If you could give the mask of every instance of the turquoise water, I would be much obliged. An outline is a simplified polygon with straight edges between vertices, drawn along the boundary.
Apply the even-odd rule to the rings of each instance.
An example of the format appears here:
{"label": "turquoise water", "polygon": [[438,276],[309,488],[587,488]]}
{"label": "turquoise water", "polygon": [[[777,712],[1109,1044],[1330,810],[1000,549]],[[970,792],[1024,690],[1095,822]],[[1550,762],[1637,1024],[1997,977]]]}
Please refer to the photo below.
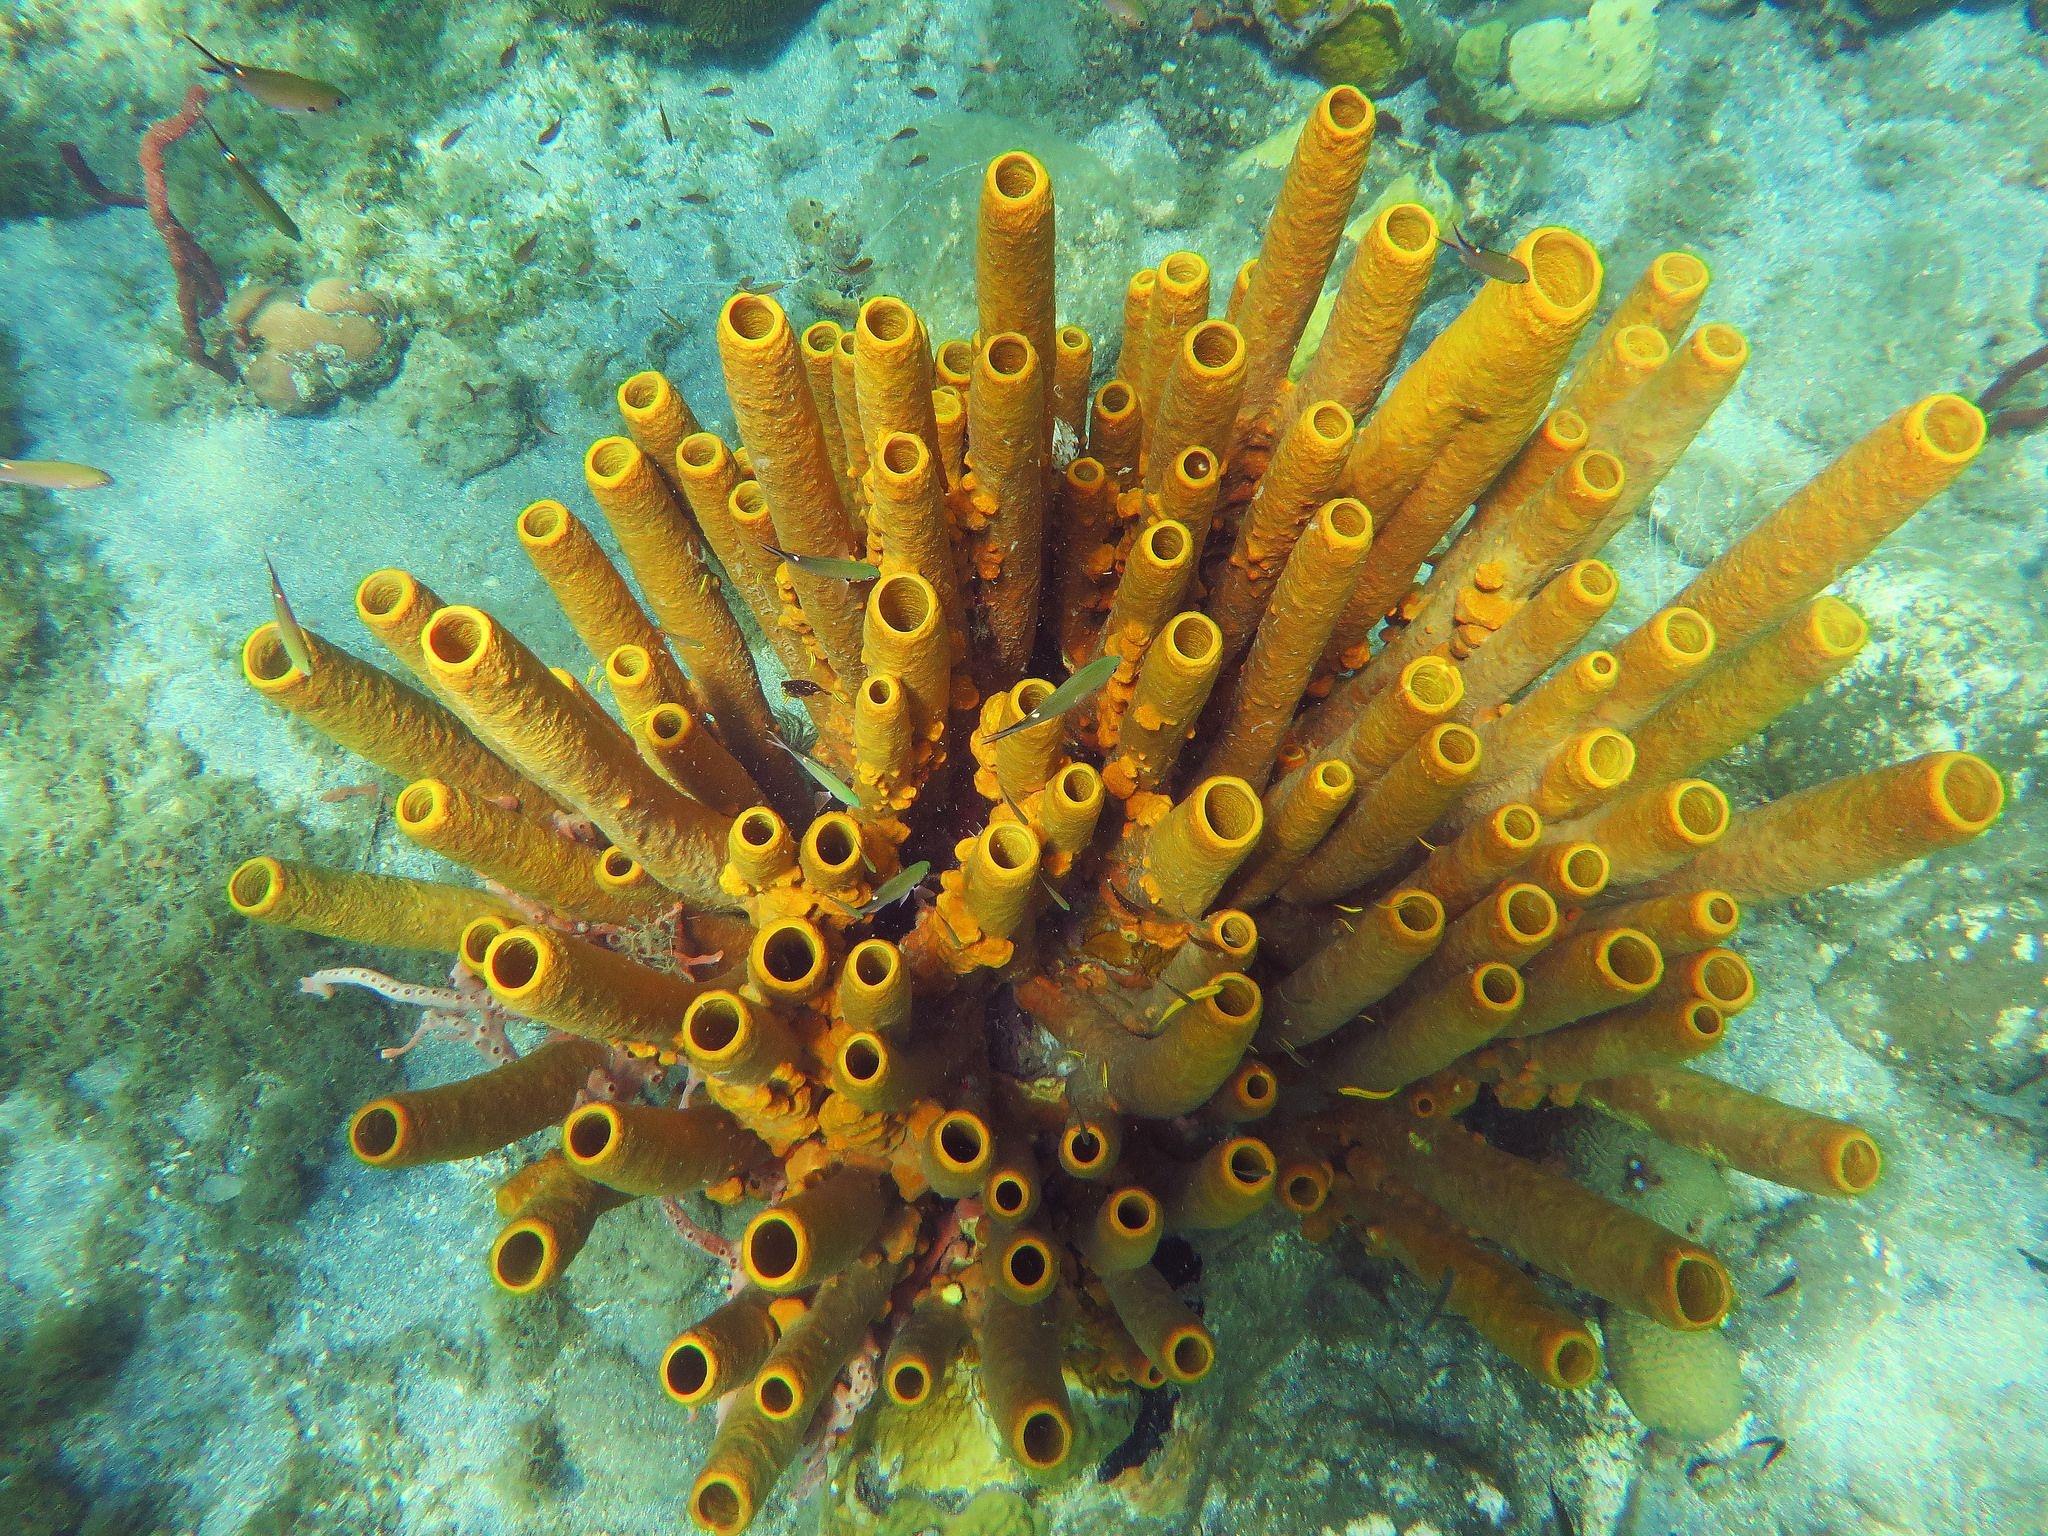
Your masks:
{"label": "turquoise water", "polygon": [[[560,1138],[392,1173],[350,1156],[347,1118],[375,1095],[467,1078],[493,1062],[452,1027],[390,1061],[421,1015],[345,985],[323,1000],[298,979],[345,965],[442,987],[448,958],[246,923],[225,905],[227,874],[256,853],[395,877],[474,882],[397,831],[394,779],[262,699],[240,677],[243,637],[273,616],[266,557],[308,631],[396,671],[352,610],[364,574],[401,566],[581,677],[593,659],[515,542],[519,509],[555,496],[604,532],[582,480],[584,448],[619,427],[612,389],[640,368],[665,371],[709,428],[735,441],[713,336],[718,307],[740,286],[772,296],[798,326],[898,293],[939,341],[972,333],[980,168],[1019,147],[1049,169],[1058,203],[1059,318],[1094,338],[1094,386],[1115,376],[1129,274],[1180,250],[1207,257],[1218,317],[1239,264],[1257,253],[1294,128],[1347,68],[1381,113],[1351,215],[1410,200],[1499,253],[1544,224],[1580,231],[1606,264],[1601,321],[1659,251],[1690,251],[1713,269],[1701,319],[1740,327],[1753,357],[1690,451],[1603,551],[1623,594],[1587,644],[1610,645],[1681,593],[1722,548],[1897,410],[1940,390],[1973,398],[2041,343],[2048,92],[2039,15],[2010,3],[1882,17],[1864,6],[1326,7],[1131,5],[494,6],[389,16],[381,6],[200,4],[177,12],[81,0],[0,19],[8,85],[0,135],[0,457],[97,467],[104,488],[0,491],[0,1083],[2,1513],[16,1531],[635,1532],[686,1528],[715,1425],[662,1394],[662,1352],[722,1297],[725,1274],[645,1198],[606,1215],[559,1283],[524,1297],[491,1286],[492,1188]],[[1885,1179],[1857,1201],[1805,1195],[1640,1139],[1586,1109],[1471,1115],[1501,1145],[1712,1248],[1738,1295],[1726,1325],[1660,1379],[1552,1391],[1351,1230],[1313,1243],[1277,1208],[1168,1248],[1158,1265],[1216,1340],[1216,1369],[1175,1399],[1097,1387],[1076,1320],[1108,1315],[1071,1256],[1063,1285],[1076,1445],[1058,1476],[1026,1476],[992,1449],[972,1370],[939,1408],[868,1410],[795,1457],[752,1529],[1302,1533],[2048,1530],[2048,1208],[2037,767],[2043,695],[2044,370],[2014,384],[1976,461],[1833,588],[1869,621],[1869,643],[1829,684],[1705,772],[1740,807],[1929,751],[1979,752],[2003,779],[2005,813],[1981,839],[1849,884],[1748,908],[1737,946],[1760,988],[1705,1068],[1720,1079],[1865,1126],[1885,1152]],[[210,121],[281,211],[268,215],[200,128],[167,150],[169,204],[218,273],[228,312],[200,320],[206,368],[187,349],[165,245],[142,208],[138,142],[202,82]],[[1007,1000],[1101,899],[1085,865],[1066,919],[1036,897],[1041,948],[996,988],[917,1011],[985,1027],[1005,1078],[1085,1082]],[[1440,250],[1404,358],[1450,327],[1482,279]],[[1133,1130],[1132,1179],[1167,1187],[1215,1126]],[[173,22],[225,57],[331,84],[346,101],[286,115],[311,87],[205,76]],[[962,778],[951,817],[910,817],[937,872],[988,814]],[[1252,975],[1274,994],[1323,912],[1275,914]],[[1541,1282],[1625,1363],[1630,1322],[1584,1291]],[[748,632],[794,744],[812,740],[770,645]],[[1321,1075],[1265,1045],[1291,1123]],[[1047,1226],[1065,1254],[1087,1191],[1054,1174]],[[692,1218],[733,1237],[758,1205],[687,1198]],[[66,143],[117,200],[105,207],[64,167]],[[912,902],[876,920],[890,938],[921,921]],[[1182,766],[1233,734],[1210,721]]]}

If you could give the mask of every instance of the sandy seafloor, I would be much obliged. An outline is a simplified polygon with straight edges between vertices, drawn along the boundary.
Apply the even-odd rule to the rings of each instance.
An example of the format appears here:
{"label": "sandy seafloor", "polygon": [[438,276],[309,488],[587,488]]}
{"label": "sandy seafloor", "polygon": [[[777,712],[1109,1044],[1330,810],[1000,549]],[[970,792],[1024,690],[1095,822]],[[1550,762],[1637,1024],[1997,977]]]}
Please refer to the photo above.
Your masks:
{"label": "sandy seafloor", "polygon": [[[2045,1048],[2041,822],[2032,809],[2048,654],[2042,578],[2048,433],[2001,443],[1848,582],[1876,633],[1852,677],[1739,762],[1728,783],[1755,792],[1942,745],[1978,745],[2011,776],[2006,823],[1954,860],[1753,917],[1742,942],[1764,983],[1716,1070],[1872,1126],[1893,1157],[1886,1184],[1859,1205],[1825,1206],[1739,1179],[1720,1241],[1747,1299],[1733,1321],[1753,1414],[1706,1450],[1648,1443],[1611,1388],[1559,1406],[1499,1365],[1462,1327],[1412,1328],[1428,1298],[1395,1281],[1389,1312],[1343,1254],[1310,1249],[1270,1217],[1205,1248],[1209,1313],[1225,1362],[1189,1399],[1148,1483],[1152,1524],[1088,1477],[1042,1500],[1050,1528],[1369,1533],[1548,1529],[1555,1486],[1586,1532],[2048,1532],[2048,1280],[2020,1252],[2048,1253],[2048,1084],[2006,1094]],[[638,1208],[608,1219],[552,1304],[517,1318],[487,1292],[488,1186],[509,1159],[380,1175],[334,1154],[287,1243],[297,1277],[267,1339],[251,1340],[208,1300],[210,1255],[178,1200],[145,1198],[136,1268],[188,1302],[145,1326],[117,1374],[57,1431],[63,1475],[109,1508],[153,1488],[151,1527],[221,1535],[275,1529],[432,1533],[673,1531],[707,1434],[659,1396],[650,1369],[667,1339],[709,1302],[707,1265]],[[1746,382],[1657,500],[1657,519],[1614,546],[1636,616],[1684,582],[1684,565],[1893,409],[1932,389],[1981,387],[1999,363],[2040,341],[2048,75],[2015,7],[1948,14],[1823,62],[1772,9],[1725,20],[1671,9],[1647,104],[1606,126],[1549,128],[1523,220],[1571,223],[1617,255],[1612,278],[1629,281],[1669,220],[1716,268],[1708,314],[1744,326],[1756,351]],[[115,673],[148,680],[151,721],[291,815],[362,829],[358,808],[313,799],[362,775],[290,731],[236,677],[231,648],[267,611],[260,556],[276,558],[309,625],[356,644],[349,595],[362,572],[402,563],[447,597],[486,605],[555,656],[573,652],[510,536],[516,510],[542,494],[581,504],[580,447],[610,423],[555,387],[538,404],[558,432],[465,484],[429,465],[376,397],[295,421],[245,406],[142,420],[131,409],[133,274],[163,280],[141,219],[99,216],[0,225],[0,291],[24,354],[33,451],[96,461],[118,487],[63,499],[55,515],[90,538],[127,595]],[[776,269],[788,198],[840,195],[905,116],[900,82],[849,84],[815,25],[766,66],[701,64],[663,79],[674,100],[734,78],[740,107],[812,129],[819,155],[772,181],[746,142],[713,155],[728,217],[757,219],[760,274]],[[6,1330],[105,1281],[76,1258],[129,1168],[98,1143],[91,1116],[60,1121],[26,1090],[2,1102],[0,1323]],[[592,181],[597,250],[635,270],[628,287],[521,322],[505,349],[543,379],[579,348],[636,348],[663,305],[697,328],[669,364],[710,422],[725,426],[706,336],[726,281],[686,224],[624,229],[645,183]],[[912,9],[863,47],[921,35],[943,110],[988,35],[977,13]],[[1139,99],[1102,98],[1088,147],[1141,192],[1170,141]],[[421,137],[470,120],[472,143],[523,117],[516,72],[481,99],[452,102]],[[1153,208],[1103,279],[1211,235]],[[472,1071],[474,1056],[435,1042],[388,1075],[417,1085]],[[808,1529],[815,1513],[778,1498],[759,1530]],[[1705,127],[1677,124],[1682,93],[1719,93]],[[0,802],[40,793],[9,773],[0,744]],[[1771,1465],[1742,1445],[1770,1434],[1787,1443]],[[304,1001],[304,1029],[329,1028],[331,1004]],[[1298,76],[1278,89],[1306,107],[1316,87]],[[1390,105],[1419,120],[1420,87]],[[387,838],[381,868],[412,868]],[[1756,1299],[1795,1267],[1795,1290]]]}

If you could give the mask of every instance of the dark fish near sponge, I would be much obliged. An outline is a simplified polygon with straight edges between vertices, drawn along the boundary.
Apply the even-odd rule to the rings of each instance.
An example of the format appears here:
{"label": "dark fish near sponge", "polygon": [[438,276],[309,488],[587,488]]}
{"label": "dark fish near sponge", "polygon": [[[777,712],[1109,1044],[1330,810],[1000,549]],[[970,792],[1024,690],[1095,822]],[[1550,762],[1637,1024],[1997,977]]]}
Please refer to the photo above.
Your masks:
{"label": "dark fish near sponge", "polygon": [[1527,283],[1530,279],[1528,268],[1519,260],[1508,254],[1478,247],[1471,243],[1460,227],[1454,224],[1450,240],[1439,236],[1439,242],[1454,250],[1466,267],[1492,280],[1515,284]]}
{"label": "dark fish near sponge", "polygon": [[273,227],[293,241],[301,241],[301,232],[284,208],[262,185],[254,173],[229,147],[208,118],[206,125],[229,169],[246,194]]}
{"label": "dark fish near sponge", "polygon": [[203,68],[208,72],[221,74],[263,104],[283,113],[304,115],[333,110],[346,103],[347,98],[340,90],[322,81],[288,72],[228,61],[215,54],[189,34],[181,34],[187,42],[204,55],[208,62]]}

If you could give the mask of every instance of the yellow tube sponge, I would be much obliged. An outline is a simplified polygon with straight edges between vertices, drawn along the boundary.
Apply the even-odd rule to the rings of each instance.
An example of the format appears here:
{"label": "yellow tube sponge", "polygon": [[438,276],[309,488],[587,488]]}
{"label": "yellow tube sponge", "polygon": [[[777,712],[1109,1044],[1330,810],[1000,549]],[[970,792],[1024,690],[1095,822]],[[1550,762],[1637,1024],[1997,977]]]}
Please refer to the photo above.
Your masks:
{"label": "yellow tube sponge", "polygon": [[1344,761],[1330,760],[1317,763],[1268,790],[1264,800],[1266,825],[1262,840],[1250,859],[1240,869],[1231,896],[1247,906],[1268,900],[1289,879],[1352,802],[1357,786],[1356,776]]}
{"label": "yellow tube sponge", "polygon": [[696,1191],[731,1178],[769,1157],[769,1148],[722,1109],[707,1105],[674,1109],[643,1104],[596,1101],[579,1106],[562,1124],[563,1153],[571,1167],[588,1179],[634,1196],[669,1196]]}
{"label": "yellow tube sponge", "polygon": [[647,919],[658,914],[648,900],[610,891],[598,882],[598,869],[605,852],[573,841],[536,821],[436,779],[421,779],[401,790],[394,805],[394,819],[401,833],[416,844],[471,869],[484,877],[589,922],[622,922]]}
{"label": "yellow tube sponge", "polygon": [[1242,334],[1226,320],[1203,320],[1189,328],[1179,343],[1161,381],[1162,397],[1147,447],[1146,489],[1156,495],[1161,491],[1169,465],[1187,448],[1200,447],[1221,459],[1227,448],[1244,382],[1247,355]]}
{"label": "yellow tube sponge", "polygon": [[435,1088],[386,1094],[365,1104],[349,1120],[349,1148],[360,1161],[372,1167],[394,1169],[479,1156],[525,1138],[555,1122],[571,1109],[593,1072],[605,1067],[609,1053],[598,1043],[571,1037],[548,1041],[527,1054],[488,1071]]}
{"label": "yellow tube sponge", "polygon": [[1183,1230],[1215,1230],[1237,1225],[1258,1212],[1271,1201],[1276,1185],[1277,1162],[1270,1147],[1257,1137],[1237,1135],[1216,1143],[1193,1162],[1176,1171],[1165,1205],[1170,1226]]}
{"label": "yellow tube sponge", "polygon": [[753,1375],[776,1342],[777,1328],[769,1310],[768,1297],[750,1288],[735,1295],[670,1343],[663,1356],[660,1375],[664,1390],[676,1403],[693,1408],[729,1393]]}
{"label": "yellow tube sponge", "polygon": [[1103,1285],[1121,1323],[1168,1383],[1184,1385],[1203,1379],[1214,1365],[1216,1354],[1213,1337],[1154,1267],[1149,1264],[1103,1276]]}
{"label": "yellow tube sponge", "polygon": [[1376,782],[1361,791],[1335,828],[1281,892],[1283,899],[1303,904],[1331,900],[1386,871],[1416,846],[1416,842],[1455,801],[1481,760],[1478,737],[1467,727],[1446,723],[1432,727]]}
{"label": "yellow tube sponge", "polygon": [[518,1296],[552,1285],[585,1244],[597,1217],[632,1198],[580,1177],[557,1152],[523,1168],[496,1191],[499,1212],[510,1219],[491,1247],[488,1264],[498,1287]]}
{"label": "yellow tube sponge", "polygon": [[[1204,613],[1189,611],[1173,615],[1144,652],[1131,698],[1117,723],[1115,756],[1103,767],[1103,780],[1113,792],[1126,799],[1135,792],[1156,790],[1172,772],[1213,687],[1222,662],[1221,636],[1214,622]],[[1160,524],[1154,527],[1177,529],[1178,524]]]}
{"label": "yellow tube sponge", "polygon": [[1059,1330],[1053,1306],[1044,1301],[1025,1307],[994,1291],[987,1296],[979,1337],[982,1359],[980,1382],[982,1400],[1007,1456],[1033,1473],[1049,1473],[1064,1465],[1072,1449],[1074,1435],[1071,1406],[1062,1376]]}
{"label": "yellow tube sponge", "polygon": [[1041,423],[1047,394],[1042,356],[1024,334],[1008,331],[987,337],[977,360],[976,377],[968,398],[971,496],[981,525],[974,557],[990,644],[978,659],[988,683],[1018,676],[1028,669],[1039,612],[1050,458]]}
{"label": "yellow tube sponge", "polygon": [[1134,483],[1142,451],[1143,422],[1134,387],[1128,379],[1120,377],[1106,382],[1096,393],[1091,410],[1088,438],[1089,454],[1101,462],[1122,489]]}
{"label": "yellow tube sponge", "polygon": [[1420,203],[1389,203],[1367,226],[1341,281],[1323,335],[1306,370],[1297,381],[1293,398],[1299,402],[1334,401],[1355,415],[1370,408],[1389,379],[1419,307],[1431,273],[1438,243],[1438,228],[1434,217]]}
{"label": "yellow tube sponge", "polygon": [[[1050,462],[1053,369],[1057,346],[1054,188],[1045,166],[1030,154],[1014,151],[993,158],[982,177],[975,256],[975,284],[978,324],[984,355],[996,336],[1007,331],[1024,337],[1041,373],[1034,405],[1036,450],[1032,457],[1042,468]],[[981,439],[975,434],[976,452],[981,451]]]}
{"label": "yellow tube sponge", "polygon": [[945,487],[940,468],[921,437],[907,432],[887,432],[877,438],[869,472],[869,527],[880,546],[880,567],[884,572],[909,571],[924,579],[938,595],[949,625],[961,634],[955,644],[964,644],[961,598],[944,502]]}
{"label": "yellow tube sponge", "polygon": [[1206,777],[1144,832],[1142,848],[1136,859],[1136,892],[1163,914],[1184,921],[1200,919],[1215,902],[1225,884],[1258,843],[1264,826],[1263,805],[1247,781],[1231,776]]}
{"label": "yellow tube sponge", "polygon": [[1373,1098],[1388,1098],[1400,1089],[1450,1064],[1509,1028],[1525,1002],[1524,980],[1508,965],[1490,961],[1409,996],[1381,1022],[1360,1027],[1348,1033],[1321,1070],[1325,1080],[1342,1090],[1351,1090]]}
{"label": "yellow tube sponge", "polygon": [[1521,863],[1539,843],[1543,832],[1542,818],[1528,805],[1512,801],[1467,827],[1456,839],[1433,850],[1410,883],[1436,897],[1448,913],[1460,914],[1473,905]]}
{"label": "yellow tube sponge", "polygon": [[657,465],[673,464],[676,451],[682,440],[701,429],[683,396],[661,372],[646,369],[621,381],[615,395],[621,418],[635,443]]}
{"label": "yellow tube sponge", "polygon": [[240,864],[227,879],[229,904],[244,917],[354,942],[402,948],[456,952],[463,929],[480,916],[518,920],[512,905],[479,889],[306,865],[261,855]]}
{"label": "yellow tube sponge", "polygon": [[1284,1049],[1301,1047],[1327,1036],[1399,986],[1436,949],[1445,932],[1445,911],[1436,897],[1422,890],[1404,889],[1339,922],[1335,935],[1283,980],[1275,992],[1270,1040]]}
{"label": "yellow tube sponge", "polygon": [[495,999],[512,1011],[586,1038],[651,1050],[673,1048],[686,1008],[705,988],[682,978],[650,969],[617,952],[544,928],[523,926],[510,929],[492,941],[485,958],[484,977]]}
{"label": "yellow tube sponge", "polygon": [[1605,926],[1552,945],[1522,967],[1529,997],[1515,1019],[1500,1032],[1517,1037],[1543,1034],[1586,1017],[1630,1005],[1655,989],[1664,976],[1664,959],[1652,940],[1637,930]]}
{"label": "yellow tube sponge", "polygon": [[1688,779],[1629,791],[1589,817],[1569,825],[1569,834],[1594,840],[1608,855],[1614,882],[1632,886],[1664,874],[1713,845],[1726,833],[1731,817],[1725,794],[1706,780]]}
{"label": "yellow tube sponge", "polygon": [[1613,687],[1606,691],[1594,709],[1594,720],[1627,731],[1673,693],[1704,674],[1716,650],[1716,636],[1711,624],[1697,612],[1679,605],[1657,612],[1613,647],[1620,672]]}
{"label": "yellow tube sponge", "polygon": [[889,1201],[878,1174],[841,1166],[755,1215],[747,1226],[740,1242],[740,1268],[749,1283],[773,1294],[786,1294],[809,1288],[853,1262],[879,1232]]}
{"label": "yellow tube sponge", "polygon": [[[1206,259],[1192,251],[1175,251],[1163,259],[1156,270],[1145,308],[1145,328],[1138,372],[1132,376],[1137,384],[1149,457],[1157,459],[1152,442],[1167,383],[1187,332],[1205,320],[1209,312],[1211,273]],[[1241,388],[1241,364],[1237,386]]]}
{"label": "yellow tube sponge", "polygon": [[895,433],[908,433],[922,441],[931,464],[938,464],[939,444],[933,397],[935,382],[926,334],[910,306],[898,298],[884,296],[870,299],[861,306],[854,329],[854,370],[861,437],[871,469],[884,439]]}
{"label": "yellow tube sponge", "polygon": [[1646,894],[1674,894],[1712,887],[1744,902],[1784,899],[1867,876],[1975,838],[1996,820],[2004,805],[2004,785],[1997,771],[1968,752],[1939,752],[1820,784],[1735,815],[1719,842],[1646,888]]}

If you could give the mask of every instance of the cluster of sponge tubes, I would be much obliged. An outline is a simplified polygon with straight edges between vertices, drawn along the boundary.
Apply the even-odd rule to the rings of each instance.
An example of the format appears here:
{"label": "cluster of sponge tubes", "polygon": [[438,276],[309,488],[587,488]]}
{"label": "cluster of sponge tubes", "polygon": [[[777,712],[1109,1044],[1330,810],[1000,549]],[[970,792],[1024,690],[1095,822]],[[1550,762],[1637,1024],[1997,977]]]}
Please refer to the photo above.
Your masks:
{"label": "cluster of sponge tubes", "polygon": [[[1600,547],[1639,508],[1738,379],[1748,346],[1731,326],[1693,323],[1709,274],[1690,254],[1662,255],[1566,372],[1600,295],[1600,259],[1573,231],[1539,228],[1514,247],[1527,282],[1493,281],[1395,378],[1439,242],[1426,209],[1394,203],[1368,222],[1306,366],[1292,366],[1363,175],[1373,108],[1342,86],[1306,122],[1263,243],[1214,318],[1207,263],[1180,251],[1130,280],[1113,378],[1092,392],[1093,341],[1056,318],[1051,180],[1028,154],[998,157],[981,183],[977,337],[936,344],[899,298],[797,332],[769,296],[735,294],[716,327],[737,446],[703,430],[665,378],[641,373],[618,391],[626,433],[592,445],[585,476],[634,580],[559,501],[527,507],[517,537],[604,673],[611,709],[494,620],[390,569],[361,583],[357,610],[411,684],[307,635],[308,673],[265,624],[242,653],[254,687],[401,779],[400,830],[484,878],[461,887],[250,860],[229,881],[238,911],[326,934],[454,954],[457,993],[480,1011],[549,1027],[545,1044],[464,1082],[374,1100],[350,1124],[354,1152],[378,1168],[480,1155],[559,1124],[560,1145],[505,1183],[491,1273],[513,1292],[552,1283],[608,1208],[700,1190],[725,1203],[766,1195],[735,1248],[733,1296],[666,1351],[662,1384],[679,1403],[723,1405],[690,1510],[711,1531],[742,1530],[809,1437],[845,1420],[851,1366],[911,1411],[964,1359],[1004,1451],[1035,1474],[1059,1470],[1075,1444],[1068,1376],[1097,1389],[1200,1379],[1216,1345],[1151,1261],[1163,1233],[1237,1224],[1277,1200],[1314,1236],[1341,1219],[1433,1285],[1495,1345],[1558,1388],[1584,1387],[1601,1364],[1594,1331],[1522,1265],[1681,1331],[1717,1325],[1733,1290],[1714,1254],[1479,1138],[1452,1119],[1485,1088],[1504,1106],[1580,1102],[1768,1180],[1833,1196],[1869,1189],[1881,1155],[1864,1131],[1744,1092],[1690,1068],[1755,994],[1734,938],[1742,907],[1858,878],[1979,834],[2001,809],[2001,779],[1974,756],[1939,752],[1738,811],[1696,771],[1846,666],[1866,638],[1863,619],[1824,589],[1970,462],[1984,423],[1960,398],[1924,399],[1859,442],[1612,648],[1575,653],[1618,595]],[[743,642],[742,617],[764,634],[816,730],[808,759],[790,751]],[[1039,675],[1090,668],[1102,684],[1079,703]]]}

